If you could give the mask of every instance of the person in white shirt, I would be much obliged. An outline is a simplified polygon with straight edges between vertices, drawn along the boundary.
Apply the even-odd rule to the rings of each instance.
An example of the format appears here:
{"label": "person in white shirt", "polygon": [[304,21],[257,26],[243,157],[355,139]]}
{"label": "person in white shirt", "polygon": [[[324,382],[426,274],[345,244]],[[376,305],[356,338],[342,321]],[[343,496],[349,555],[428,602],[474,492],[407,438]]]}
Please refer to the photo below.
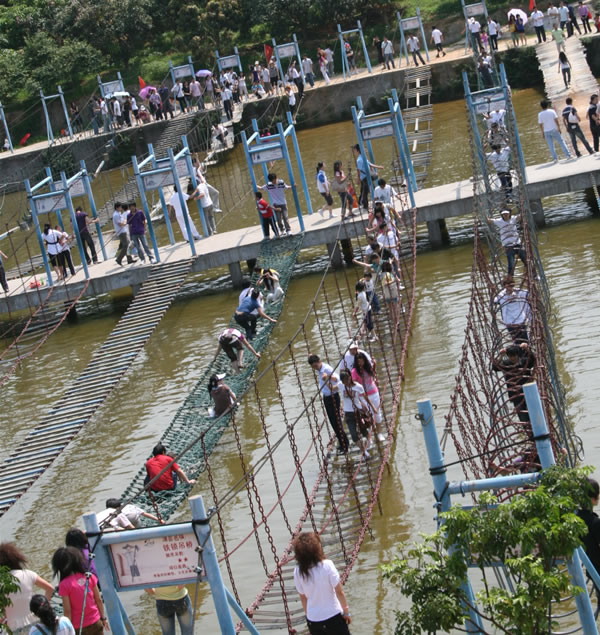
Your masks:
{"label": "person in white shirt", "polygon": [[67,239],[69,234],[51,228],[51,224],[45,224],[42,237],[47,246],[47,251],[50,263],[54,270],[58,281],[59,280],[63,279],[64,263],[60,241]]}
{"label": "person in white shirt", "polygon": [[488,22],[487,26],[490,43],[490,48],[493,50],[498,51],[498,35],[500,28],[497,22],[492,18],[488,16]]}
{"label": "person in white shirt", "polygon": [[121,127],[123,122],[122,117],[122,112],[121,105],[119,101],[116,97],[113,97],[112,102],[112,110],[117,126]]}
{"label": "person in white shirt", "polygon": [[222,91],[222,102],[224,111],[228,121],[231,121],[233,118],[232,97],[233,97],[230,84],[231,83],[227,82],[224,87]]}
{"label": "person in white shirt", "polygon": [[374,191],[374,201],[382,201],[385,205],[393,207],[394,205],[394,200],[397,196],[397,195],[393,187],[386,183],[386,180],[380,177],[377,182],[378,184]]}
{"label": "person in white shirt", "polygon": [[172,89],[172,93],[179,105],[180,109],[180,113],[182,114],[186,112],[186,108],[185,93],[182,82],[178,79],[174,85]]}
{"label": "person in white shirt", "polygon": [[328,45],[324,51],[327,64],[327,72],[329,77],[332,77],[334,74],[334,54]]}
{"label": "person in white shirt", "polygon": [[330,192],[329,183],[327,176],[324,170],[325,165],[322,161],[317,164],[317,170],[316,174],[318,190],[325,201],[325,204],[317,211],[322,215],[326,208],[329,212],[329,218],[333,218],[335,214],[333,210],[333,199]]}
{"label": "person in white shirt", "polygon": [[498,109],[498,108],[488,113],[483,113],[483,116],[486,121],[486,123],[489,130],[493,124],[497,124],[503,127],[505,126],[505,119],[506,111],[503,109]]}
{"label": "person in white shirt", "polygon": [[569,13],[567,5],[561,1],[558,9],[559,19],[559,23],[561,30],[564,30],[569,22]]}
{"label": "person in white shirt", "polygon": [[302,60],[302,67],[303,73],[306,81],[310,84],[311,88],[314,87],[314,81],[313,64],[312,60],[305,55],[303,55]]}
{"label": "person in white shirt", "polygon": [[442,43],[443,39],[443,34],[441,30],[435,26],[434,26],[432,30],[431,37],[431,41],[435,44],[437,51],[436,57],[439,58],[441,53],[444,57],[446,54],[443,49]]}
{"label": "person in white shirt", "polygon": [[102,524],[106,524],[105,529],[111,528],[117,530],[137,528],[141,527],[140,518],[144,517],[156,522],[160,522],[164,525],[164,521],[159,521],[158,517],[145,511],[141,508],[131,504],[121,507],[121,500],[117,498],[110,498],[106,500],[106,509],[96,514],[98,524],[102,530]]}
{"label": "person in white shirt", "polygon": [[356,296],[356,300],[355,307],[352,314],[355,318],[359,313],[362,313],[361,326],[360,331],[362,334],[365,327],[368,334],[368,338],[370,342],[376,341],[377,337],[374,330],[374,325],[372,315],[371,305],[368,300],[365,282],[360,281],[355,284]]}
{"label": "person in white shirt", "polygon": [[510,334],[515,344],[528,343],[528,339],[527,324],[531,317],[531,308],[528,298],[528,291],[522,288],[517,290],[514,287],[514,282],[512,276],[506,276],[503,281],[504,288],[493,300],[493,304],[499,306],[502,321]]}
{"label": "person in white shirt", "polygon": [[481,25],[474,17],[470,17],[468,23],[468,27],[470,34],[473,51],[479,50],[483,55],[484,49],[481,40]]}
{"label": "person in white shirt", "polygon": [[268,66],[264,66],[261,71],[261,78],[263,87],[266,93],[269,94],[273,92],[273,87],[271,83],[270,70]]}
{"label": "person in white shirt", "polygon": [[549,102],[543,99],[540,103],[542,110],[538,114],[538,121],[542,133],[548,145],[554,163],[558,163],[558,158],[555,149],[555,143],[557,143],[564,153],[567,159],[571,159],[571,155],[561,135],[560,123],[557,114],[553,109],[549,108]]}
{"label": "person in white shirt", "polygon": [[345,421],[351,437],[354,443],[358,445],[365,458],[369,458],[369,453],[367,450],[368,428],[370,416],[369,406],[371,405],[368,397],[363,386],[359,383],[354,381],[350,371],[344,369],[340,371],[340,378],[342,386],[342,399]]}
{"label": "person in white shirt", "polygon": [[546,36],[544,24],[544,16],[543,12],[536,8],[531,14],[531,16],[538,40],[538,43],[546,42]]}
{"label": "person in white shirt", "polygon": [[548,8],[547,13],[550,23],[551,29],[558,28],[559,24],[559,9],[552,4],[554,3],[550,3]]}
{"label": "person in white shirt", "polygon": [[187,201],[191,198],[195,200],[199,198],[197,189],[195,192],[193,189],[191,194],[181,193],[184,203],[184,209],[182,209],[180,198],[177,185],[175,185],[173,194],[170,198],[168,203],[173,209],[182,234],[185,241],[190,241],[186,228],[185,217],[187,217],[193,240],[200,240],[201,237],[192,220],[187,207]]}
{"label": "person in white shirt", "polygon": [[423,65],[427,65],[420,53],[420,43],[418,37],[414,34],[408,38],[407,42],[407,46],[409,51],[412,55],[415,66],[418,66],[417,57]]}
{"label": "person in white shirt", "polygon": [[342,359],[340,360],[339,365],[340,368],[350,371],[354,368],[355,358],[359,352],[365,355],[369,363],[374,367],[374,363],[369,353],[359,347],[358,342],[353,339],[348,341],[348,348]]}
{"label": "person in white shirt", "polygon": [[507,146],[503,147],[499,145],[493,145],[492,148],[493,152],[488,154],[487,158],[494,167],[502,188],[504,189],[505,198],[508,200],[512,193],[512,180],[509,161],[510,157],[510,147]]}
{"label": "person in white shirt", "polygon": [[129,240],[129,236],[127,219],[128,213],[124,211],[124,206],[119,202],[115,202],[115,207],[112,220],[115,233],[115,237],[119,238],[119,245],[117,249],[115,260],[120,265],[122,264],[122,260],[125,256],[129,265],[135,262],[133,258],[128,252]]}
{"label": "person in white shirt", "polygon": [[381,248],[389,250],[393,255],[396,260],[398,260],[399,256],[396,231],[384,221],[379,224],[379,232],[376,239]]}
{"label": "person in white shirt", "polygon": [[340,409],[341,405],[339,389],[339,377],[334,372],[331,366],[321,361],[320,357],[314,353],[308,356],[308,363],[318,376],[319,388],[330,425],[336,435],[338,443],[338,453],[346,453],[348,448],[348,439],[343,429]]}
{"label": "person in white shirt", "polygon": [[204,110],[203,93],[201,83],[194,77],[190,83],[190,93],[192,100],[192,104],[195,105],[198,110]]}
{"label": "person in white shirt", "polygon": [[487,218],[488,225],[494,226],[499,230],[501,243],[505,250],[508,267],[508,275],[512,277],[515,267],[516,255],[520,258],[524,265],[526,264],[526,253],[522,246],[517,227],[516,220],[511,214],[510,209],[505,209],[501,211],[501,218],[497,219]]}
{"label": "person in white shirt", "polygon": [[393,44],[385,35],[382,44],[382,51],[384,58],[384,64],[389,71],[391,65],[392,68],[395,68],[394,59],[394,53]]}
{"label": "person in white shirt", "polygon": [[338,572],[332,561],[325,558],[318,533],[310,532],[302,532],[293,540],[293,549],[297,564],[294,570],[294,581],[304,609],[310,633],[330,633],[340,635],[350,635],[347,625],[351,623],[351,616]]}

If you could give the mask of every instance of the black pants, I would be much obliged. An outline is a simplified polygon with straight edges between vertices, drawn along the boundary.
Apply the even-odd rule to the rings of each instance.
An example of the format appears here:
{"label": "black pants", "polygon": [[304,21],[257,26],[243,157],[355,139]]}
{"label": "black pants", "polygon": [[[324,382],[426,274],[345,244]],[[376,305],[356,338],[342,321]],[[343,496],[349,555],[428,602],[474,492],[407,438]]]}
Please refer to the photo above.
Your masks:
{"label": "black pants", "polygon": [[67,274],[67,267],[71,275],[73,276],[75,275],[75,271],[73,263],[69,249],[65,249],[61,254],[63,257],[62,265],[63,275],[65,278]]}
{"label": "black pants", "polygon": [[338,449],[346,452],[349,446],[348,439],[343,429],[341,412],[340,411],[340,396],[338,392],[331,395],[324,395],[323,400],[329,422],[338,440]]}
{"label": "black pants", "polygon": [[600,126],[592,125],[590,125],[590,131],[592,135],[593,139],[593,143],[594,151],[598,152],[599,150],[600,136]]}
{"label": "black pants", "polygon": [[[97,263],[98,261],[97,255],[95,247],[94,242],[89,232],[87,230],[80,233],[81,241],[82,239],[83,248],[87,264],[91,262]],[[88,255],[88,247],[90,252]]]}
{"label": "black pants", "polygon": [[263,233],[266,238],[270,238],[270,230],[272,229],[275,236],[279,236],[279,232],[275,222],[275,216],[267,217],[261,216],[262,227],[263,229]]}
{"label": "black pants", "polygon": [[8,286],[6,278],[5,270],[2,262],[0,262],[0,284],[5,292],[8,292]]}
{"label": "black pants", "polygon": [[368,199],[369,187],[367,178],[366,177],[363,179],[361,179],[360,186],[359,202],[359,207],[363,208],[366,211],[368,208]]}
{"label": "black pants", "polygon": [[233,117],[233,114],[231,100],[223,100],[223,106],[225,113],[226,116],[229,121],[231,121]]}
{"label": "black pants", "polygon": [[412,51],[412,55],[415,66],[418,66],[417,57],[421,61],[422,65],[426,65],[425,61],[421,55],[419,50],[414,50],[416,51]]}
{"label": "black pants", "polygon": [[118,264],[121,264],[123,257],[127,256],[127,262],[131,264],[135,261],[131,256],[127,254],[128,247],[129,243],[129,238],[128,233],[124,232],[119,235],[119,244],[116,255],[116,260]]}
{"label": "black pants", "polygon": [[491,48],[494,50],[498,51],[498,41],[497,43],[498,35],[496,34],[489,36]]}
{"label": "black pants", "polygon": [[497,175],[500,181],[500,183],[504,191],[505,197],[508,198],[512,193],[512,177],[510,172],[498,172]]}
{"label": "black pants", "polygon": [[578,34],[581,34],[581,31],[578,24],[576,17],[572,17],[570,20],[571,28],[571,33],[573,33],[573,28],[575,28],[577,30]]}
{"label": "black pants", "polygon": [[534,26],[538,40],[538,43],[545,42],[546,40],[546,35],[544,25],[540,26]]}
{"label": "black pants", "polygon": [[592,32],[591,29],[589,22],[589,18],[588,17],[584,18],[583,17],[581,18],[584,28],[584,33],[590,33]]}
{"label": "black pants", "polygon": [[246,338],[249,340],[253,339],[256,332],[257,317],[249,313],[241,313],[236,311],[234,318],[237,324],[244,328],[246,333]]}
{"label": "black pants", "polygon": [[304,85],[303,81],[301,77],[294,79],[294,83],[295,83],[298,89],[298,100],[302,99],[304,90]]}
{"label": "black pants", "polygon": [[342,614],[338,614],[326,620],[315,622],[307,619],[307,623],[310,635],[351,635],[348,626],[343,617]]}
{"label": "black pants", "polygon": [[180,107],[181,112],[184,113],[186,112],[187,103],[186,102],[185,97],[176,97],[177,101]]}
{"label": "black pants", "polygon": [[571,140],[576,156],[581,156],[577,144],[577,139],[580,139],[587,151],[591,154],[593,153],[592,148],[586,139],[579,125],[577,124],[568,124],[567,130]]}

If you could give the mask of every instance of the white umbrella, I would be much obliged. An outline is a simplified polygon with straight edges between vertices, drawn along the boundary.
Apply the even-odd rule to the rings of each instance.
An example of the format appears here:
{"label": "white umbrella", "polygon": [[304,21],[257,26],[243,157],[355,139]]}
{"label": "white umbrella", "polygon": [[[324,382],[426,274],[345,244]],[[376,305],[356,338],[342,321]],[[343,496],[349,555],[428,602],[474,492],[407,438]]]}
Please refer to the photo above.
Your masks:
{"label": "white umbrella", "polygon": [[511,15],[515,17],[515,21],[518,15],[522,19],[524,26],[528,21],[528,17],[526,13],[522,10],[517,8],[514,8],[509,10],[507,15],[508,15],[509,19]]}

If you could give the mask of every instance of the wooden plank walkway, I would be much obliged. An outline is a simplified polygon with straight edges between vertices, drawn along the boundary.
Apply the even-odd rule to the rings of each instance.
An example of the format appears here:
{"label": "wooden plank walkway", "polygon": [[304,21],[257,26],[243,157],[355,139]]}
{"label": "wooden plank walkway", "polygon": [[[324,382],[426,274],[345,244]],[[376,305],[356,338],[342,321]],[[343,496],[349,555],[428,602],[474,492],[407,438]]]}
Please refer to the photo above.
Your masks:
{"label": "wooden plank walkway", "polygon": [[556,45],[551,39],[545,43],[535,46],[536,53],[544,78],[546,95],[559,115],[565,105],[565,99],[571,96],[582,120],[584,122],[590,95],[598,92],[598,83],[591,71],[587,62],[583,45],[577,35],[565,39],[565,51],[571,67],[571,84],[569,88],[565,88],[563,78],[558,66],[558,53]]}
{"label": "wooden plank walkway", "polygon": [[191,267],[192,262],[190,258],[172,263],[153,265],[146,281],[106,340],[93,356],[87,366],[71,386],[54,404],[39,425],[32,429],[25,439],[0,465],[0,517],[4,514],[46,470],[95,413],[132,365],[172,302]]}

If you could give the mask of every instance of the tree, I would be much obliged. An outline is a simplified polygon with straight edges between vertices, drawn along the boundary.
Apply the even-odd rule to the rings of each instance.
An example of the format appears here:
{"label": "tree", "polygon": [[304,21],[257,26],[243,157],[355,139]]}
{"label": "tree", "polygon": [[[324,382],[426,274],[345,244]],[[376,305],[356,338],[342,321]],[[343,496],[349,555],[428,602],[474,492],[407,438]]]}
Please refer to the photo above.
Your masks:
{"label": "tree", "polygon": [[[588,468],[570,469],[555,466],[543,472],[539,487],[513,497],[509,502],[501,504],[489,493],[482,494],[477,505],[468,511],[457,506],[442,515],[443,527],[432,535],[424,536],[422,544],[402,545],[400,553],[391,563],[382,565],[384,577],[400,587],[401,592],[412,600],[411,609],[396,611],[396,634],[415,635],[463,627],[467,619],[464,608],[468,603],[462,584],[467,581],[468,563],[476,564],[481,573],[484,589],[477,594],[478,607],[474,607],[491,623],[496,632],[538,634],[548,632],[548,607],[551,601],[558,601],[567,594],[577,594],[583,590],[571,584],[567,571],[557,565],[556,558],[570,558],[587,531],[585,523],[575,515],[576,510],[590,505],[586,477],[592,470]],[[485,568],[501,561],[515,581],[514,590],[491,586]]]}
{"label": "tree", "polygon": [[18,592],[20,589],[20,585],[16,577],[12,575],[8,567],[4,566],[0,566],[0,623],[3,623],[6,613],[6,608],[12,604],[11,600],[9,598],[9,594]]}

